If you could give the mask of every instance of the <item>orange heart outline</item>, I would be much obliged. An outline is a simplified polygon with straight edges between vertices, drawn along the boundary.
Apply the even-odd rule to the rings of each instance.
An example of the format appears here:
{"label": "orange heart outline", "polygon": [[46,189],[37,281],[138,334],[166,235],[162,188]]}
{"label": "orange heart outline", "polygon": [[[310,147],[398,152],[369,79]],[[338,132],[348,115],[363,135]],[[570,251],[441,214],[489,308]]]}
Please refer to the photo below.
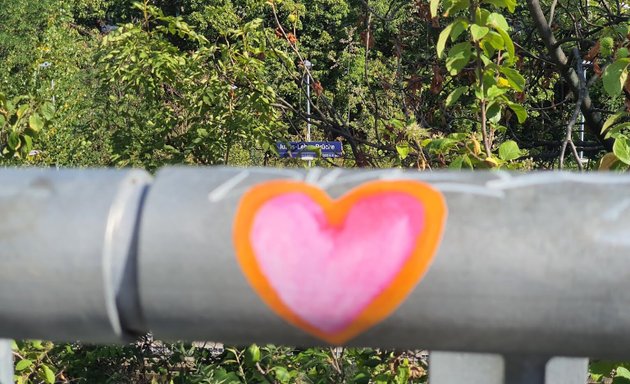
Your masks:
{"label": "orange heart outline", "polygon": [[[332,199],[321,189],[300,181],[284,180],[276,180],[257,184],[247,191],[240,200],[234,220],[233,239],[237,259],[244,275],[252,288],[272,311],[289,323],[306,332],[332,345],[341,345],[382,321],[397,309],[420,281],[428,270],[440,243],[447,215],[447,208],[443,195],[429,185],[418,181],[406,180],[388,180],[367,182],[351,190],[337,200]],[[367,197],[390,192],[402,192],[416,199],[425,209],[425,225],[416,240],[416,245],[400,270],[385,289],[376,296],[346,328],[335,333],[324,332],[305,321],[291,310],[281,299],[260,269],[255,253],[250,240],[250,235],[257,212],[262,206],[273,198],[288,193],[301,193],[308,196],[321,207],[330,224],[334,226],[342,224],[348,212],[357,201]]]}

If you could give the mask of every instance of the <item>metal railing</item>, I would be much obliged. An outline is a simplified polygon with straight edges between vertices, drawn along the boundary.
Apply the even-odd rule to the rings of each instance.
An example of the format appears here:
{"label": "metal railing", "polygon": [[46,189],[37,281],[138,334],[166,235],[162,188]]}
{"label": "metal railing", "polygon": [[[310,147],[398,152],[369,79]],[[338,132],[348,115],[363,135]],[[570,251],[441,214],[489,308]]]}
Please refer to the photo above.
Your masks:
{"label": "metal railing", "polygon": [[[552,173],[424,173],[383,170],[220,168],[165,168],[154,177],[137,170],[68,170],[6,169],[0,171],[0,338],[29,338],[118,344],[150,330],[158,338],[166,340],[214,340],[232,344],[271,343],[306,346],[339,340],[345,345],[499,354],[507,359],[487,365],[497,381],[510,383],[545,382],[545,364],[551,356],[624,357],[630,355],[630,181],[629,175]],[[314,254],[315,241],[328,241],[324,232],[310,236],[317,214],[285,209],[292,195],[303,195],[300,205],[322,210],[324,218],[345,217],[376,192],[396,196],[408,194],[416,206],[402,219],[414,221],[413,211],[422,216],[418,239],[437,227],[444,232],[433,239],[436,247],[416,245],[413,252],[426,270],[412,273],[414,285],[378,277],[396,294],[374,292],[359,316],[351,317],[351,309],[331,306],[318,317],[292,300],[301,300],[294,285],[274,282],[272,254],[263,261],[258,244],[238,245],[258,228],[277,242],[294,248],[288,251],[273,245],[274,252]],[[460,382],[440,360],[472,362],[483,356],[432,353],[432,384]],[[320,277],[294,263],[281,270],[309,287],[338,285],[337,277]],[[343,241],[369,244],[380,250],[379,230],[387,232],[383,239],[401,239],[382,227],[369,224],[367,228],[376,232],[363,238],[354,235],[334,243],[342,254],[352,253]],[[395,216],[386,212],[389,202],[379,200],[357,217],[377,223]],[[577,371],[585,379],[585,359],[575,359],[559,372]],[[342,204],[324,202],[322,190],[334,200],[359,189]],[[444,203],[445,212],[434,217],[434,205]],[[390,311],[373,304],[380,296]],[[360,268],[347,260],[339,268]],[[280,187],[268,186],[281,179]],[[0,358],[0,381],[4,371]],[[440,197],[425,198],[424,192]],[[387,246],[382,258],[390,257]],[[357,277],[365,270],[352,270]],[[390,305],[385,298],[399,300]],[[415,196],[414,188],[425,191]]]}

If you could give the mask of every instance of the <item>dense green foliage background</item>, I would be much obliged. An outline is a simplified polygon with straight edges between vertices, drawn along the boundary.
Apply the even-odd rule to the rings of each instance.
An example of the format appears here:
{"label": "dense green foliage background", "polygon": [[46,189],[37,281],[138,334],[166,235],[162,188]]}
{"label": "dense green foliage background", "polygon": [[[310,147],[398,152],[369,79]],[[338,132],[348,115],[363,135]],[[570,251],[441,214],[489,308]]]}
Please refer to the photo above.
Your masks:
{"label": "dense green foliage background", "polygon": [[[71,166],[131,166],[154,170],[167,164],[305,166],[304,162],[277,158],[276,141],[304,140],[307,127],[305,77],[311,77],[313,139],[343,141],[344,158],[315,160],[317,166],[481,169],[498,168],[531,170],[551,168],[625,170],[630,166],[629,4],[622,0],[203,0],[0,0],[0,165]],[[29,341],[15,343],[16,377],[19,382],[299,382],[405,383],[426,381],[426,361],[417,352],[331,349],[299,349],[275,346],[211,349],[201,345],[165,345],[146,337],[127,347],[97,347]],[[630,379],[630,371],[622,364],[598,361],[592,365],[592,380]],[[303,64],[307,58],[314,65],[309,72]]]}
{"label": "dense green foliage background", "polygon": [[[3,0],[0,10],[0,142],[3,163],[70,166],[136,166],[152,170],[166,164],[238,164],[296,166],[300,163],[276,159],[275,141],[305,139],[305,58],[312,62],[314,139],[343,140],[346,157],[338,161],[320,160],[317,165],[332,166],[494,168],[555,168],[565,157],[569,167],[598,168],[602,156],[612,151],[617,157],[607,157],[604,168],[625,168],[630,162],[627,139],[628,117],[628,4],[610,0],[557,1],[473,0],[316,0],[305,3],[294,0],[157,0],[138,2],[122,0]],[[552,23],[545,38],[544,27],[531,10],[537,7]],[[575,107],[578,100],[586,119],[583,139],[576,133],[583,128]],[[576,68],[587,59],[585,81],[577,82]],[[577,162],[570,152],[574,145],[585,161]]]}

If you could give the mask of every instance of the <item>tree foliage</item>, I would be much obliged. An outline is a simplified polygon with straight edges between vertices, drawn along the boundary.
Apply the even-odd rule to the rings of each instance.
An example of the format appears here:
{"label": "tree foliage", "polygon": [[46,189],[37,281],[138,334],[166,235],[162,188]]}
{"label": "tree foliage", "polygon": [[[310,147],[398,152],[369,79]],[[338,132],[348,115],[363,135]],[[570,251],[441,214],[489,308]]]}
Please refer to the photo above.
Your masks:
{"label": "tree foliage", "polygon": [[[315,127],[315,139],[344,141],[345,156],[342,160],[318,160],[321,166],[398,166],[424,169],[448,166],[452,168],[545,168],[574,167],[626,169],[628,157],[629,53],[627,3],[607,0],[577,2],[526,0],[317,0],[306,3],[294,0],[144,0],[140,2],[121,0],[47,0],[34,4],[21,0],[10,2],[0,12],[5,22],[0,28],[1,85],[6,99],[28,98],[31,109],[52,104],[55,117],[46,122],[44,131],[35,138],[5,127],[0,138],[6,163],[137,166],[152,169],[172,163],[207,164],[244,163],[283,164],[275,155],[274,142],[304,139],[307,118]],[[312,115],[306,116],[306,78],[311,84]],[[8,143],[16,144],[17,134],[28,153],[15,152]],[[314,65],[309,71],[303,64],[306,59]]]}

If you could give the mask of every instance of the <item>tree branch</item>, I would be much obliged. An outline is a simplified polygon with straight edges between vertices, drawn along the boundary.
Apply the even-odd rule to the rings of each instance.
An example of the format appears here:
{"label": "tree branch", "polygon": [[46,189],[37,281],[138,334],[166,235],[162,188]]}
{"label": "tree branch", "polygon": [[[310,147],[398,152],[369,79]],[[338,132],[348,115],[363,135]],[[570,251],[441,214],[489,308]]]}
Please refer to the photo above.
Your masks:
{"label": "tree branch", "polygon": [[[558,68],[560,74],[571,88],[574,94],[578,94],[580,89],[580,80],[578,75],[574,69],[570,66],[568,58],[560,46],[558,46],[557,41],[544,15],[540,5],[539,0],[527,0],[528,8],[538,31],[547,49],[549,55],[551,59]],[[612,150],[613,141],[605,139],[601,132],[603,121],[601,114],[594,109],[592,99],[587,91],[583,96],[580,106],[581,111],[584,116],[587,130],[596,137],[608,150]]]}

